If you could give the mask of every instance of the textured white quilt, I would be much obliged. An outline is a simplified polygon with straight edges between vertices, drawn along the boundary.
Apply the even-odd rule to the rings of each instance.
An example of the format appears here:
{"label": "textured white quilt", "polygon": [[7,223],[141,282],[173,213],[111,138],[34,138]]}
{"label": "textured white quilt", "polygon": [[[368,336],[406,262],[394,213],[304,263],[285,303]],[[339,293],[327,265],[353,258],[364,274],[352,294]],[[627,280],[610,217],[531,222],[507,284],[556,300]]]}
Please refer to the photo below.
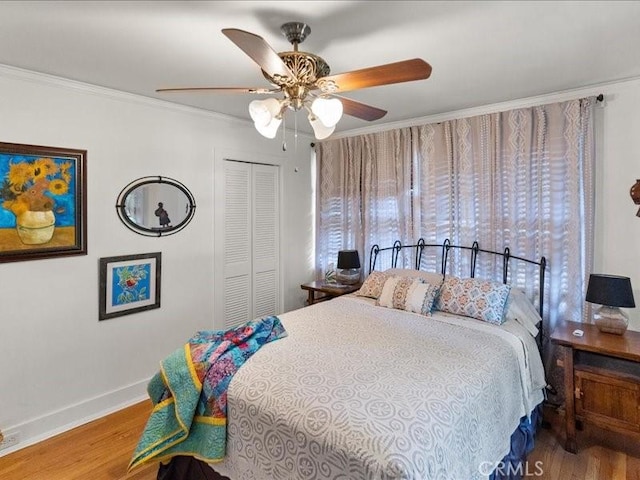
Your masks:
{"label": "textured white quilt", "polygon": [[228,430],[227,457],[212,467],[233,480],[382,479],[481,479],[489,463],[496,464],[509,451],[510,437],[521,418],[543,399],[544,372],[534,339],[515,320],[500,327],[476,320],[439,313],[431,317],[375,306],[371,301],[349,295],[280,315],[289,337],[264,346],[237,372],[228,389]]}

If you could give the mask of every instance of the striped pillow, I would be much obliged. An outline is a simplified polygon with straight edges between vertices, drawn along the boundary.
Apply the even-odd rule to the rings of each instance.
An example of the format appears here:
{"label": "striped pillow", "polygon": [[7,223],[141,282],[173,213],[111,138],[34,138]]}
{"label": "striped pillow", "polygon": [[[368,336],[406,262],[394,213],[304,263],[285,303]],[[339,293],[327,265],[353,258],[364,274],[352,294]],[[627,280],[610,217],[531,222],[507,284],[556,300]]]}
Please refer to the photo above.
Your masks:
{"label": "striped pillow", "polygon": [[404,309],[405,301],[409,288],[414,281],[414,279],[408,277],[392,276],[387,279],[384,284],[379,298],[377,302],[377,305],[389,308],[400,309]]}
{"label": "striped pillow", "polygon": [[439,290],[439,287],[426,282],[422,278],[396,276],[388,278],[384,285],[380,296],[376,304],[388,308],[398,309],[430,316],[433,304]]}

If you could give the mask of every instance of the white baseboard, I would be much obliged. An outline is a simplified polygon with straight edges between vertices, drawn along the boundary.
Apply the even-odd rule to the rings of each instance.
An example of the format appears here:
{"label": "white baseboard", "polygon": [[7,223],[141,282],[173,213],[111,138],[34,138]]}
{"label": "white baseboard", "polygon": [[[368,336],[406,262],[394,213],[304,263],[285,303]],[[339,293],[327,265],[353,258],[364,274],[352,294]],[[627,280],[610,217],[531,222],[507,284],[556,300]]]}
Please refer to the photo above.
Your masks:
{"label": "white baseboard", "polygon": [[146,388],[150,378],[80,402],[11,427],[6,430],[20,431],[21,441],[15,445],[0,451],[0,457],[47,439],[132,405],[148,399]]}

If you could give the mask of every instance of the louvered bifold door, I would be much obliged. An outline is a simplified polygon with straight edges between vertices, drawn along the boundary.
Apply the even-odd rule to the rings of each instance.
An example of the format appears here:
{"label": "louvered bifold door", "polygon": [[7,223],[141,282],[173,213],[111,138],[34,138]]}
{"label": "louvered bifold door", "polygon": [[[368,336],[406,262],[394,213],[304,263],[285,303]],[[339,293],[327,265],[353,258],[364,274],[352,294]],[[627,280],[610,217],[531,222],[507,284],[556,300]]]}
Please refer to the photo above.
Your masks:
{"label": "louvered bifold door", "polygon": [[224,287],[223,300],[224,328],[230,328],[253,319],[252,264],[251,242],[252,232],[252,198],[251,187],[252,165],[233,161],[225,161],[224,226]]}
{"label": "louvered bifold door", "polygon": [[262,317],[276,314],[279,310],[279,231],[279,195],[278,168],[274,166],[253,164],[252,183],[253,203],[252,228],[253,237],[252,246],[254,318]]}
{"label": "louvered bifold door", "polygon": [[277,166],[247,163],[229,160],[224,162],[224,204],[218,207],[224,209],[224,218],[223,291],[222,298],[216,297],[224,303],[222,310],[224,328],[230,328],[254,319],[279,313],[281,309],[280,305],[279,232],[279,170]]}

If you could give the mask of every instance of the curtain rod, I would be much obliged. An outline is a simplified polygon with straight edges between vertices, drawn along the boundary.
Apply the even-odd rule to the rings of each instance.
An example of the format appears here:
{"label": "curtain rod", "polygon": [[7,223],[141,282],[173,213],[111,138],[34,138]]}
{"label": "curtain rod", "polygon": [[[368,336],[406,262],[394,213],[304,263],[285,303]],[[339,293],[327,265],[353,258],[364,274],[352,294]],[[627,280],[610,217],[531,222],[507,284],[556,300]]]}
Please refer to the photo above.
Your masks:
{"label": "curtain rod", "polygon": [[[596,96],[596,101],[599,102],[603,102],[604,100],[604,95],[601,93]],[[315,147],[315,143],[311,142],[310,145],[312,148]]]}

